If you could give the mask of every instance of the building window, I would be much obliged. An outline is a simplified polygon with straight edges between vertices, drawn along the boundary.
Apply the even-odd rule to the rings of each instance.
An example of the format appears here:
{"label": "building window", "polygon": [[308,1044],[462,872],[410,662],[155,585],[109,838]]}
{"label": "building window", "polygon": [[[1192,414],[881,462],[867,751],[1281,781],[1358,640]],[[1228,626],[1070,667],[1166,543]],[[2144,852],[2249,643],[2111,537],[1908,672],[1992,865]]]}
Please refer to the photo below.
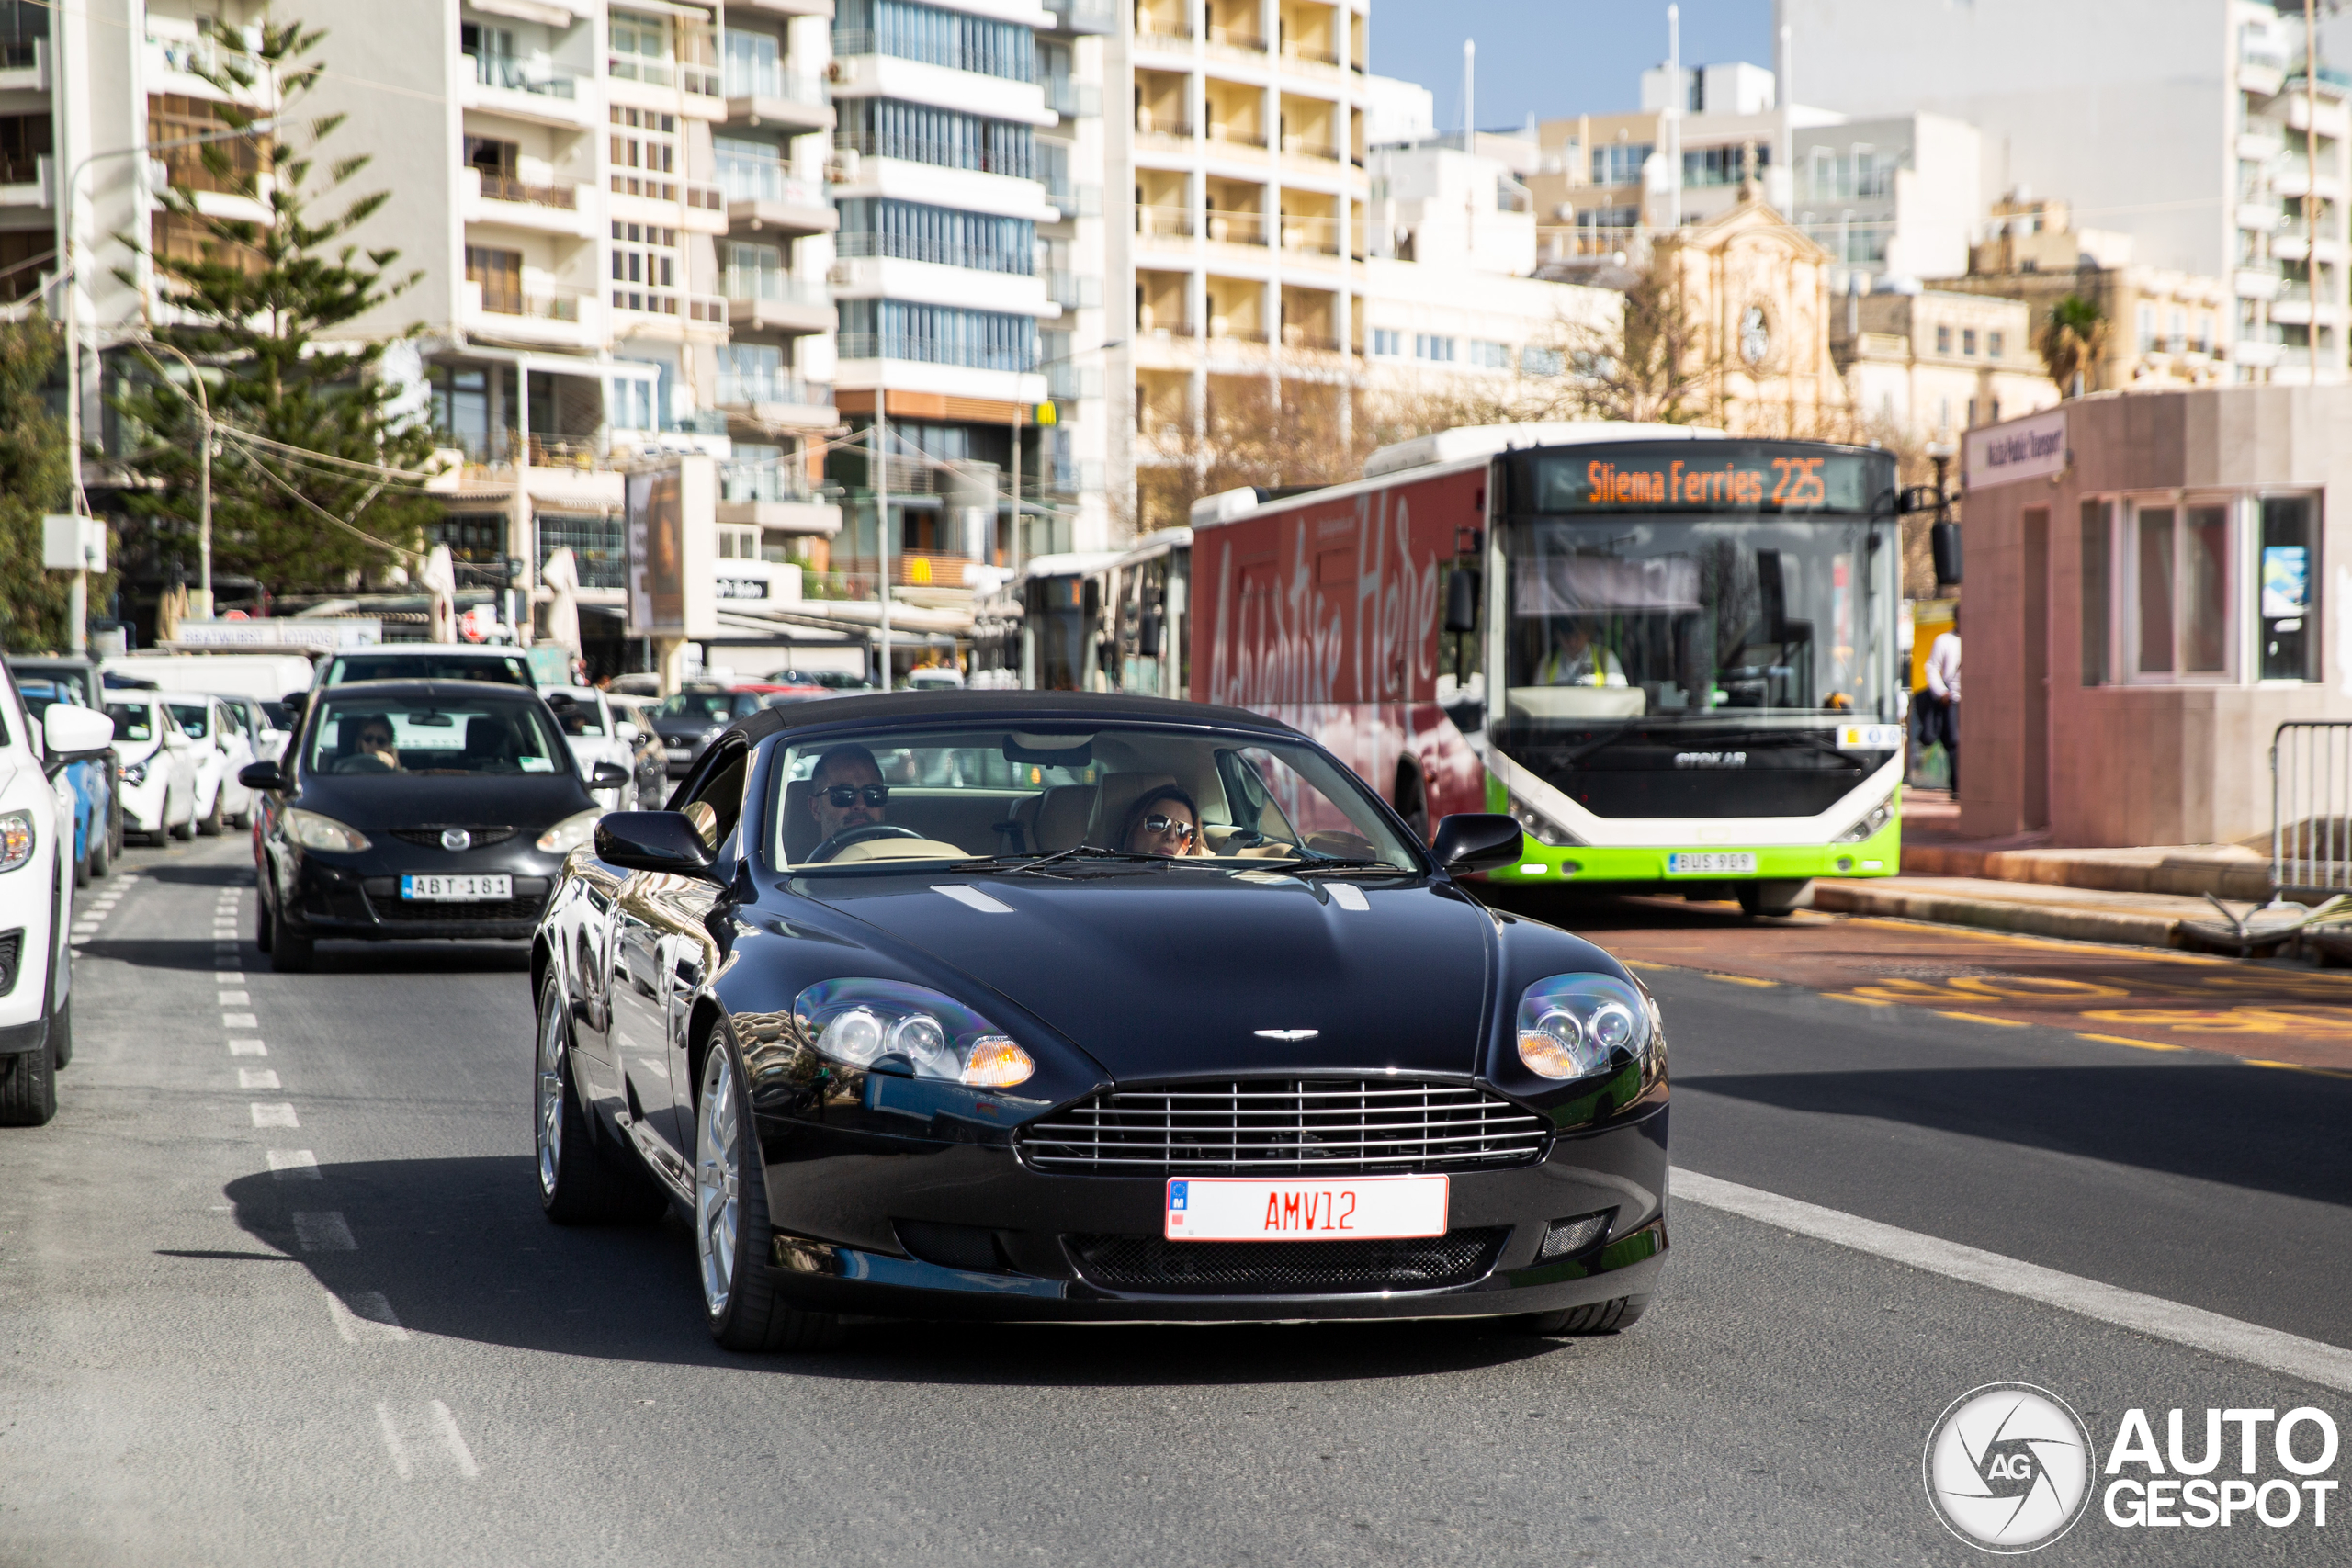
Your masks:
{"label": "building window", "polygon": [[[254,195],[270,151],[270,139],[264,134],[198,143],[195,138],[220,135],[231,128],[214,101],[178,94],[149,95],[149,144],[157,148],[156,160],[164,164],[170,186],[182,190]],[[48,116],[36,117],[39,129],[27,130],[35,140],[25,146],[35,153],[50,152]]]}
{"label": "building window", "polygon": [[1654,142],[1616,142],[1594,147],[1591,153],[1591,183],[1598,186],[1622,186],[1642,183],[1644,164],[1656,150]]}
{"label": "building window", "polygon": [[2109,679],[2111,532],[2109,502],[2093,500],[2081,502],[2079,531],[2080,551],[2080,604],[2081,684],[2086,688],[2105,684]]}
{"label": "building window", "polygon": [[2188,347],[2187,319],[2185,311],[2176,309],[2169,313],[2169,348],[2174,354],[2184,353]]}
{"label": "building window", "polygon": [[615,105],[608,110],[613,130],[610,134],[611,187],[613,192],[675,201],[677,194],[673,177],[677,170],[676,115]]}
{"label": "building window", "polygon": [[2156,332],[2156,315],[2154,306],[2143,303],[2137,308],[2136,319],[2139,353],[2152,353],[2157,347]]}
{"label": "building window", "polygon": [[616,10],[610,16],[608,67],[611,76],[659,85],[671,85],[674,58],[671,22],[663,18],[634,15]]}
{"label": "building window", "polygon": [[424,532],[427,545],[446,545],[455,561],[470,565],[502,565],[505,558],[507,519],[503,514],[452,515],[426,525]]}
{"label": "building window", "polygon": [[1026,372],[1033,367],[1036,357],[1035,320],[1026,316],[892,300],[844,300],[840,307],[840,356],[844,359],[899,359],[985,369]]}
{"label": "building window", "polygon": [[869,156],[903,159],[939,166],[999,174],[1020,179],[1036,179],[1035,141],[1031,127],[956,111],[882,98],[857,98],[836,106],[843,114],[834,145]]}
{"label": "building window", "polygon": [[1452,337],[1435,334],[1419,333],[1415,336],[1414,356],[1419,359],[1437,363],[1453,363],[1456,356],[1456,342]]}
{"label": "building window", "polygon": [[670,227],[614,220],[611,225],[612,238],[610,266],[612,284],[611,298],[614,308],[673,315],[680,311],[674,291],[681,268],[677,254],[677,231]]}
{"label": "building window", "polygon": [[2316,496],[2268,497],[2260,501],[2261,547],[2256,588],[2261,637],[2259,656],[2261,680],[2313,681],[2319,679],[2315,598],[2319,577]]}
{"label": "building window", "polygon": [[1973,329],[1963,329],[1962,333],[1962,354],[1968,356],[1975,356],[1977,350],[1977,332]]}
{"label": "building window", "polygon": [[2132,540],[2135,668],[2140,676],[2177,678],[2226,674],[2228,667],[2229,595],[2229,509],[2221,503],[2177,507],[2168,504],[2136,508]]}
{"label": "building window", "polygon": [[894,199],[857,198],[839,202],[841,229],[835,243],[837,255],[895,257],[1015,276],[1033,276],[1036,269],[1036,240],[1035,220],[973,213],[946,208]]}
{"label": "building window", "polygon": [[484,311],[514,315],[523,314],[522,254],[516,251],[468,244],[464,251],[465,279],[481,286]]}
{"label": "building window", "polygon": [[1508,344],[1490,341],[1471,339],[1468,345],[1468,362],[1476,367],[1492,369],[1509,369],[1510,363],[1510,354]]}
{"label": "building window", "polygon": [[1948,355],[1951,352],[1952,343],[1952,330],[1948,324],[1938,324],[1935,334],[1936,351],[1939,354]]}
{"label": "building window", "polygon": [[1374,328],[1371,333],[1372,346],[1371,353],[1377,356],[1398,356],[1402,354],[1401,333],[1392,329]]}
{"label": "building window", "polygon": [[1036,80],[1036,51],[1031,28],[901,0],[843,0],[833,25],[832,46],[835,56],[880,54],[1026,83]]}
{"label": "building window", "polygon": [[1988,330],[1986,333],[1986,357],[1997,359],[2003,357],[2005,350],[2005,333],[1999,330]]}
{"label": "building window", "polygon": [[536,517],[540,569],[560,548],[572,550],[582,587],[612,589],[626,587],[625,521],[620,515],[576,514],[540,511]]}
{"label": "building window", "polygon": [[1563,352],[1556,348],[1528,345],[1521,349],[1520,359],[1521,374],[1532,377],[1556,377],[1564,372],[1565,363]]}

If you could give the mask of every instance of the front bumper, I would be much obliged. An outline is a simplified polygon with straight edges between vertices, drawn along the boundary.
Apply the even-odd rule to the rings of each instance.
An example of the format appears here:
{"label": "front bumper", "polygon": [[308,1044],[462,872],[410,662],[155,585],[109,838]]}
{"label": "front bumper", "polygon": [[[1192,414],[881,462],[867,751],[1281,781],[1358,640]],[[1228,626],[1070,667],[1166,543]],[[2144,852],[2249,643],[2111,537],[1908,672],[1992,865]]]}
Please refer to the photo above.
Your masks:
{"label": "front bumper", "polygon": [[150,834],[162,831],[167,825],[169,789],[167,780],[151,775],[146,782],[134,784],[126,781],[121,784],[120,798],[125,826],[130,831]]}
{"label": "front bumper", "polygon": [[[1666,1255],[1667,1112],[1663,1107],[1630,1122],[1555,1139],[1542,1162],[1512,1168],[1454,1173],[1450,1191],[1449,1239],[1484,1233],[1476,1260],[1438,1285],[1399,1287],[1360,1283],[1332,1290],[1250,1286],[1227,1292],[1182,1284],[1140,1285],[1103,1263],[1105,1239],[1154,1244],[1161,1235],[1166,1178],[1045,1174],[1027,1168],[1010,1146],[832,1134],[799,1122],[783,1139],[769,1137],[768,1201],[777,1237],[768,1271],[779,1289],[811,1308],[882,1315],[1062,1321],[1271,1321],[1488,1316],[1552,1311],[1654,1292]],[[1551,1221],[1613,1210],[1605,1239],[1567,1258],[1538,1264],[1536,1253]],[[1277,1242],[1165,1245],[1296,1249],[1366,1243]]]}
{"label": "front bumper", "polygon": [[[301,852],[288,874],[278,877],[276,917],[296,934],[314,940],[517,940],[531,937],[543,915],[560,863],[557,857],[534,851],[498,856],[419,851],[414,858],[376,851],[354,857]],[[409,901],[399,896],[403,873],[455,874],[504,874],[512,876],[514,897],[505,901],[472,903]]]}

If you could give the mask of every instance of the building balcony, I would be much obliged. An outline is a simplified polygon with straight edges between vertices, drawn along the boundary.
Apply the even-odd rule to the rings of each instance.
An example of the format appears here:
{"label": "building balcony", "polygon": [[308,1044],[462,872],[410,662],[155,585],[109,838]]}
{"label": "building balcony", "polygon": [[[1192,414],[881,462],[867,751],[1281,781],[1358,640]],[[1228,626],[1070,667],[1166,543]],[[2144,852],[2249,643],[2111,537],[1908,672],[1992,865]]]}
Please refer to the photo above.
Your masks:
{"label": "building balcony", "polygon": [[1047,202],[1057,211],[1060,220],[1066,221],[1071,219],[1101,217],[1102,187],[1097,184],[1070,182],[1065,179],[1050,179],[1046,182],[1045,196]]}
{"label": "building balcony", "polygon": [[1099,118],[1102,111],[1102,90],[1097,85],[1080,82],[1067,76],[1048,76],[1044,83],[1046,107],[1066,119]]}
{"label": "building balcony", "polygon": [[729,323],[736,331],[765,331],[789,336],[832,332],[837,322],[837,312],[826,285],[782,273],[729,268],[724,276]]}
{"label": "building balcony", "polygon": [[2285,62],[2276,57],[2256,58],[2249,56],[2241,60],[2237,72],[2237,82],[2241,91],[2267,98],[2279,92],[2286,79]]}
{"label": "building balcony", "polygon": [[480,223],[573,237],[594,237],[602,222],[584,195],[591,188],[581,185],[537,185],[483,172],[470,165],[459,167],[458,184],[461,221],[469,225]]}
{"label": "building balcony", "polygon": [[[26,42],[0,45],[0,91],[24,91],[45,92],[50,90],[49,48],[46,39],[36,39]],[[171,39],[162,45],[168,62],[175,47],[192,48]],[[185,63],[173,68],[185,71],[188,68]]]}
{"label": "building balcony", "polygon": [[52,158],[47,153],[29,158],[0,158],[0,208],[21,208],[46,209],[54,205],[53,184],[55,174]]}
{"label": "building balcony", "polygon": [[1237,155],[1255,157],[1266,150],[1269,139],[1261,131],[1213,121],[1207,129],[1208,152],[1213,156],[1228,156]]}
{"label": "building balcony", "polygon": [[2247,125],[2235,138],[2235,153],[2239,159],[2250,162],[2266,163],[2283,154],[2284,142],[2277,126],[2256,123]]}
{"label": "building balcony", "polygon": [[2235,209],[2235,225],[2241,230],[2254,232],[2267,233],[2278,228],[2283,217],[2282,209],[2274,201],[2262,198],[2240,199]]}
{"label": "building balcony", "polygon": [[1358,352],[1342,341],[1309,328],[1284,324],[1281,333],[1281,343],[1283,349],[1339,355]]}
{"label": "building balcony", "polygon": [[1284,66],[1301,74],[1327,76],[1335,79],[1340,77],[1343,69],[1342,58],[1334,51],[1305,45],[1285,45],[1278,51]]}
{"label": "building balcony", "polygon": [[548,346],[586,349],[600,345],[604,334],[599,299],[585,290],[531,291],[470,278],[460,283],[459,302],[460,325],[470,334]]}
{"label": "building balcony", "polygon": [[2265,264],[2243,264],[2233,272],[2233,291],[2236,298],[2266,300],[2277,298],[2281,288],[2281,279],[2277,263]]}
{"label": "building balcony", "polygon": [[783,165],[735,161],[721,165],[719,190],[726,203],[725,211],[729,231],[772,234],[790,238],[835,231],[839,217],[824,186],[786,175]]}
{"label": "building balcony", "polygon": [[1160,150],[1190,153],[1193,144],[1194,128],[1188,122],[1137,115],[1133,141],[1139,151]]}
{"label": "building balcony", "polygon": [[1095,275],[1057,269],[1046,274],[1046,294],[1050,301],[1065,310],[1099,308],[1102,303],[1102,279]]}
{"label": "building balcony", "polygon": [[788,374],[749,374],[721,367],[718,377],[718,405],[764,425],[811,428],[827,428],[836,422],[832,387]]}
{"label": "building balcony", "polygon": [[779,18],[789,18],[808,17],[830,19],[836,14],[833,0],[730,0],[729,9],[752,15]]}
{"label": "building balcony", "polygon": [[1262,62],[1267,51],[1267,41],[1263,36],[1243,28],[1220,26],[1213,24],[1206,28],[1206,40],[1211,53],[1230,56],[1238,56]]}
{"label": "building balcony", "polygon": [[1193,35],[1174,18],[1138,18],[1133,39],[1135,50],[1143,52],[1172,52],[1189,56],[1193,53]]}
{"label": "building balcony", "polygon": [[1203,215],[1205,237],[1218,243],[1262,247],[1268,243],[1266,221],[1263,213],[1242,210],[1221,210],[1211,209]]}
{"label": "building balcony", "polygon": [[689,232],[713,236],[727,233],[730,220],[721,187],[714,184],[616,170],[610,176],[611,197],[607,204],[610,216],[624,220],[675,226]]}
{"label": "building balcony", "polygon": [[976,269],[898,256],[837,257],[828,279],[836,299],[885,298],[902,301],[1048,318],[1057,317],[1061,311],[1046,299],[1046,280],[1035,275]]}
{"label": "building balcony", "polygon": [[690,328],[715,329],[722,333],[728,323],[726,300],[719,296],[615,282],[607,284],[607,298],[613,315],[613,329],[616,335],[632,334],[672,323],[684,331]]}
{"label": "building balcony", "polygon": [[1136,233],[1146,240],[1187,241],[1198,231],[1195,216],[1190,208],[1176,206],[1139,206],[1135,209]]}
{"label": "building balcony", "polygon": [[459,107],[567,129],[582,129],[596,124],[602,118],[598,107],[582,100],[579,74],[551,66],[528,65],[513,60],[472,55],[470,80],[460,83]]}
{"label": "building balcony", "polygon": [[779,66],[764,70],[752,62],[731,61],[725,73],[727,124],[754,128],[779,129],[789,134],[831,130],[837,121],[821,75],[786,72]]}
{"label": "building balcony", "polygon": [[[2342,98],[2344,88],[2328,80],[2328,73],[2323,70],[2319,84],[2317,130],[2322,137],[2344,138],[2352,129],[2352,115],[2348,115]],[[2297,130],[2308,130],[2312,124],[2311,107],[2301,94],[2301,77],[2298,75],[2288,83],[2289,91],[2283,100],[2286,124]]]}
{"label": "building balcony", "polygon": [[1045,372],[1049,396],[1057,400],[1068,401],[1100,399],[1103,394],[1103,373],[1099,367],[1082,366],[1067,361],[1046,366]]}
{"label": "building balcony", "polygon": [[[2304,260],[2308,252],[2313,249],[2312,240],[2295,228],[2273,236],[2269,247],[2272,255],[2278,260],[2299,262]],[[2342,239],[2323,233],[2316,242],[2316,257],[2324,265],[2343,265],[2352,257],[2352,248]]]}
{"label": "building balcony", "polygon": [[1106,36],[1116,32],[1118,24],[1117,8],[1112,0],[1043,0],[1044,8],[1056,17],[1057,30],[1090,36]]}
{"label": "building balcony", "polygon": [[[839,504],[819,499],[805,487],[796,491],[741,482],[737,471],[754,465],[723,464],[719,466],[719,496],[715,508],[716,521],[722,525],[760,527],[764,531],[801,536],[831,536],[839,532],[842,519]],[[749,569],[774,563],[729,560],[718,563],[721,574],[754,577],[760,574]]]}
{"label": "building balcony", "polygon": [[1281,220],[1281,245],[1285,254],[1301,256],[1336,258],[1341,254],[1341,229],[1337,220],[1324,217],[1285,215]]}

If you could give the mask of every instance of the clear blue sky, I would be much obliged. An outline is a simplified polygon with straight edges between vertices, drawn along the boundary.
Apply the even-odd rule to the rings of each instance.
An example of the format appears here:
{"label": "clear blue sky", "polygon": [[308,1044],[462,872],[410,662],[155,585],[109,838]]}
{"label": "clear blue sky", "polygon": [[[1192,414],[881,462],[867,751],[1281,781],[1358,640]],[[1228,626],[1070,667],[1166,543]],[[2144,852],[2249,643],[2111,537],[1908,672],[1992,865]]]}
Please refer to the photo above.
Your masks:
{"label": "clear blue sky", "polygon": [[[1373,71],[1418,82],[1433,90],[1438,130],[1456,130],[1461,115],[1461,51],[1464,37],[1477,41],[1476,118],[1486,130],[1516,126],[1532,112],[1539,119],[1637,108],[1639,71],[1664,61],[1667,48],[1666,0],[1374,0],[1371,10]],[[1681,0],[1681,49],[1686,65],[1747,60],[1769,69],[1772,62],[1772,0]]]}

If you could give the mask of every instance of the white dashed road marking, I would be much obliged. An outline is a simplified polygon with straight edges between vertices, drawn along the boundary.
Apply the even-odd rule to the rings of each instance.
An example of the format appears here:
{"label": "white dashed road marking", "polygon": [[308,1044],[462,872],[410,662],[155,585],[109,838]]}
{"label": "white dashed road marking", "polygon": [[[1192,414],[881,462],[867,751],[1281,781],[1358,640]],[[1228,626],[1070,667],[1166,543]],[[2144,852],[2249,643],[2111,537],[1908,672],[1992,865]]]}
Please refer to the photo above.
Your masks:
{"label": "white dashed road marking", "polygon": [[251,1004],[250,993],[245,990],[223,990],[219,993],[219,1000],[218,1004],[224,1007],[233,1005],[243,1006]]}
{"label": "white dashed road marking", "polygon": [[239,1073],[239,1086],[241,1089],[277,1089],[282,1087],[276,1071],[268,1069],[240,1068]]}
{"label": "white dashed road marking", "polygon": [[251,1104],[250,1109],[254,1126],[257,1128],[291,1128],[300,1126],[293,1106],[289,1103],[256,1103]]}
{"label": "white dashed road marking", "polygon": [[376,1407],[379,1427],[398,1473],[403,1480],[410,1479],[421,1469],[453,1470],[461,1477],[472,1480],[480,1472],[446,1404],[435,1399],[423,1406],[396,1406],[380,1401]]}
{"label": "white dashed road marking", "polygon": [[257,1015],[248,1012],[227,1012],[222,1014],[222,1028],[227,1029],[254,1029],[258,1027]]}
{"label": "white dashed road marking", "polygon": [[297,1213],[292,1216],[300,1250],[306,1253],[356,1250],[356,1243],[342,1213],[331,1212]]}
{"label": "white dashed road marking", "polygon": [[267,1162],[274,1176],[279,1179],[299,1179],[320,1180],[321,1177],[314,1154],[309,1149],[288,1150],[273,1149],[267,1151]]}
{"label": "white dashed road marking", "polygon": [[1967,1281],[2136,1332],[2345,1391],[2352,1391],[2352,1351],[1939,1238],[1675,1168],[1670,1175],[1674,1196],[1953,1279]]}
{"label": "white dashed road marking", "polygon": [[268,1053],[264,1043],[256,1039],[233,1039],[229,1042],[229,1050],[232,1056],[266,1056]]}
{"label": "white dashed road marking", "polygon": [[344,1297],[330,1292],[327,1297],[330,1313],[341,1338],[348,1344],[386,1344],[405,1342],[410,1337],[380,1292],[354,1292]]}

